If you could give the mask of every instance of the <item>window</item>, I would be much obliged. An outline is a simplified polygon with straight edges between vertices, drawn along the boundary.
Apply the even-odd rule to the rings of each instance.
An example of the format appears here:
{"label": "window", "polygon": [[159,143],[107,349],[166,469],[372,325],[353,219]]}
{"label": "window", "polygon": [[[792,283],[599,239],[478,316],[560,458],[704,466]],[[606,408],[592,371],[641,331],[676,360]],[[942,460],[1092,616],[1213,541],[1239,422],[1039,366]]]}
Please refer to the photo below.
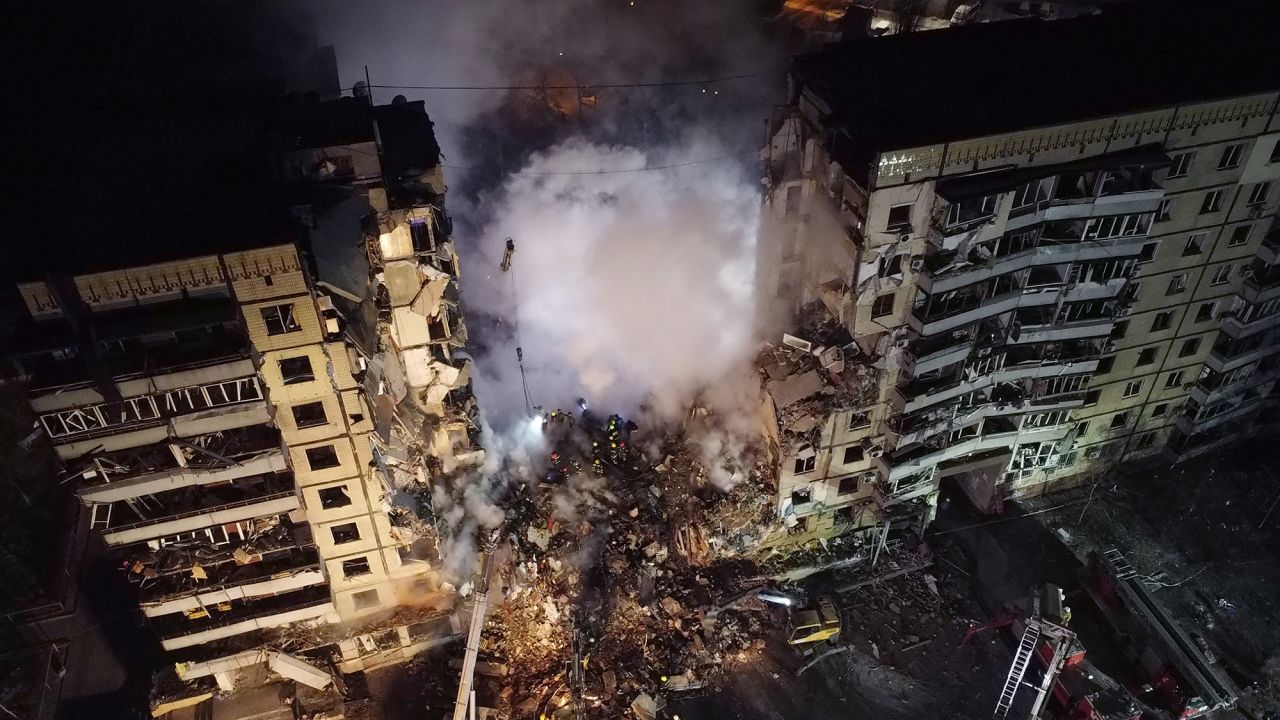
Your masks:
{"label": "window", "polygon": [[894,308],[895,293],[886,293],[875,298],[872,308],[872,315],[873,319],[893,314],[892,313]]}
{"label": "window", "polygon": [[1255,184],[1251,190],[1247,204],[1252,205],[1266,203],[1271,185],[1269,181]]}
{"label": "window", "polygon": [[273,277],[270,275],[264,275],[263,279],[266,286],[273,286]]}
{"label": "window", "polygon": [[1269,164],[1280,163],[1280,140],[1278,140],[1273,144],[1271,153],[1268,162]]}
{"label": "window", "polygon": [[1129,411],[1113,414],[1109,428],[1112,430],[1123,428],[1127,425],[1129,417]]}
{"label": "window", "polygon": [[1179,274],[1171,277],[1167,288],[1166,295],[1171,295],[1178,294],[1186,290],[1187,282],[1187,274]]}
{"label": "window", "polygon": [[950,205],[945,223],[947,227],[969,222],[990,216],[996,212],[998,201],[998,195],[989,195],[981,198],[964,200]]}
{"label": "window", "polygon": [[1184,371],[1177,371],[1169,374],[1166,378],[1164,388],[1169,389],[1178,387],[1183,384]]}
{"label": "window", "polygon": [[1139,281],[1131,280],[1124,286],[1123,301],[1126,302],[1132,302],[1137,300],[1141,289],[1142,283]]}
{"label": "window", "polygon": [[1252,224],[1245,224],[1236,227],[1233,229],[1227,244],[1228,247],[1237,247],[1247,243],[1252,229]]}
{"label": "window", "polygon": [[316,471],[340,466],[340,462],[334,444],[305,449],[305,453],[310,469]]}
{"label": "window", "polygon": [[344,578],[352,578],[370,574],[371,570],[369,561],[367,557],[360,557],[342,561],[342,573]]}
{"label": "window", "polygon": [[373,608],[379,606],[379,599],[377,589],[367,589],[352,594],[353,603],[356,610],[363,610]]}
{"label": "window", "polygon": [[1143,384],[1142,380],[1126,382],[1122,397],[1125,398],[1135,397],[1141,392]]}
{"label": "window", "polygon": [[868,426],[870,425],[870,416],[869,412],[852,411],[849,416],[847,427],[848,431]]}
{"label": "window", "polygon": [[1114,365],[1115,356],[1108,356],[1099,360],[1097,365],[1096,374],[1104,374],[1110,372]]}
{"label": "window", "polygon": [[879,278],[888,278],[896,275],[900,275],[902,271],[902,265],[903,255],[899,254],[895,254],[891,257],[886,257],[882,256],[879,261],[878,274]]}
{"label": "window", "polygon": [[1172,198],[1165,198],[1160,201],[1154,221],[1157,222],[1166,222],[1170,220],[1175,200]]}
{"label": "window", "polygon": [[859,483],[859,477],[855,475],[842,478],[839,483],[838,490],[838,495],[846,495],[854,492],[858,489]]}
{"label": "window", "polygon": [[1153,407],[1151,415],[1152,418],[1159,418],[1164,416],[1168,409],[1168,403],[1160,403]]}
{"label": "window", "polygon": [[1216,302],[1206,302],[1208,303],[1203,303],[1199,306],[1195,320],[1196,323],[1201,323],[1206,322],[1212,319],[1216,306]]}
{"label": "window", "polygon": [[1151,332],[1159,332],[1171,328],[1173,311],[1164,311],[1156,314],[1153,320],[1151,328]]}
{"label": "window", "polygon": [[907,203],[905,204],[895,205],[890,208],[886,229],[890,231],[908,229],[910,225],[910,219],[913,203]]}
{"label": "window", "polygon": [[1033,205],[1041,201],[1049,199],[1052,190],[1053,178],[1043,178],[1038,180],[1034,180],[1017,188],[1014,193],[1013,208],[1017,209]]}
{"label": "window", "polygon": [[1074,432],[1076,437],[1082,437],[1086,435],[1089,429],[1089,421],[1082,421],[1077,423]]}
{"label": "window", "polygon": [[1205,194],[1199,214],[1208,214],[1217,212],[1221,210],[1223,192],[1220,190],[1212,190],[1205,193]]}
{"label": "window", "polygon": [[1122,339],[1126,334],[1129,322],[1128,320],[1123,320],[1115,323],[1112,328],[1109,337],[1114,340]]}
{"label": "window", "polygon": [[327,424],[327,418],[322,401],[315,401],[295,406],[291,408],[296,428],[301,429]]}
{"label": "window", "polygon": [[1144,262],[1152,260],[1158,247],[1158,242],[1148,242],[1143,245],[1138,260],[1140,262]]}
{"label": "window", "polygon": [[803,505],[812,502],[811,489],[807,486],[794,488],[791,496],[793,505]]}
{"label": "window", "polygon": [[1155,432],[1147,432],[1139,435],[1135,438],[1134,445],[1134,450],[1142,450],[1148,448],[1153,445],[1155,438]]}
{"label": "window", "polygon": [[843,456],[843,464],[849,464],[859,462],[864,459],[864,453],[862,447],[858,445],[854,445],[845,448]]}
{"label": "window", "polygon": [[1136,363],[1135,362],[1135,367],[1140,367],[1151,364],[1155,361],[1157,350],[1156,348],[1146,348],[1141,350]]}
{"label": "window", "polygon": [[800,214],[803,188],[798,184],[787,186],[785,197],[785,216],[788,218],[794,218]]}
{"label": "window", "polygon": [[1189,152],[1178,154],[1172,158],[1172,163],[1166,178],[1176,178],[1186,176],[1190,170],[1196,154],[1194,150]]}
{"label": "window", "polygon": [[283,382],[286,385],[308,382],[315,379],[309,356],[292,357],[279,360],[279,366]]}
{"label": "window", "polygon": [[1088,390],[1085,394],[1083,405],[1088,406],[1096,404],[1098,402],[1100,395],[1100,391],[1096,390]]}
{"label": "window", "polygon": [[352,501],[349,496],[345,485],[318,490],[318,494],[322,509],[334,509],[350,505]]}
{"label": "window", "polygon": [[1213,286],[1221,285],[1229,282],[1233,265],[1228,264],[1217,267],[1216,269],[1210,283]]}
{"label": "window", "polygon": [[1184,257],[1201,254],[1204,249],[1205,241],[1207,237],[1207,232],[1198,232],[1189,236],[1183,251],[1182,256]]}
{"label": "window", "polygon": [[[794,461],[794,474],[803,474],[814,471],[816,464],[816,455],[810,454],[806,457],[799,457]],[[808,452],[812,453],[812,449]]]}
{"label": "window", "polygon": [[269,307],[259,309],[269,335],[274,336],[302,330],[294,316],[294,306],[290,304]]}
{"label": "window", "polygon": [[1199,349],[1201,342],[1201,338],[1192,338],[1184,341],[1179,352],[1178,358],[1184,358],[1195,354]]}
{"label": "window", "polygon": [[1223,151],[1219,161],[1218,168],[1220,170],[1231,169],[1239,166],[1242,155],[1244,143],[1238,143],[1227,146]]}
{"label": "window", "polygon": [[354,522],[330,527],[334,544],[339,545],[358,541],[360,537],[359,531],[356,524]]}

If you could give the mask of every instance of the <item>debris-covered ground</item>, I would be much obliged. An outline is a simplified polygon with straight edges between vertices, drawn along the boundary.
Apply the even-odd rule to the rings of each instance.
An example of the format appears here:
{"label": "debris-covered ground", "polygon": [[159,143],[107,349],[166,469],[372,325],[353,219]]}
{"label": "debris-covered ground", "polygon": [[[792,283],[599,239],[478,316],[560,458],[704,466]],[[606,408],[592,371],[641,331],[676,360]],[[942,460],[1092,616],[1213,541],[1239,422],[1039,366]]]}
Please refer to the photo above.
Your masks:
{"label": "debris-covered ground", "polygon": [[1168,467],[1116,474],[1073,494],[1044,497],[1028,505],[1032,510],[1063,506],[1039,517],[1079,554],[1110,545],[1122,548],[1135,568],[1193,639],[1207,648],[1242,690],[1241,708],[1255,718],[1280,712],[1280,506],[1280,477],[1274,469],[1280,461],[1280,450],[1274,443],[1252,442],[1227,452]]}

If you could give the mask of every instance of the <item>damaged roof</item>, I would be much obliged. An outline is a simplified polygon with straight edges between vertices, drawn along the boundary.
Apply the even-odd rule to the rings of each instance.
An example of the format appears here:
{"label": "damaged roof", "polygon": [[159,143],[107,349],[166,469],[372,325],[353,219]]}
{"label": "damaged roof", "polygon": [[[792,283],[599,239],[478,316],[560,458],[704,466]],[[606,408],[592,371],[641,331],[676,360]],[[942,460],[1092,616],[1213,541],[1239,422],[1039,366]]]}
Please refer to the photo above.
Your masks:
{"label": "damaged roof", "polygon": [[1007,21],[839,43],[795,59],[794,70],[801,85],[810,87],[832,107],[831,123],[844,131],[832,144],[834,154],[854,172],[868,172],[876,153],[1197,102],[1240,96],[1280,89],[1280,71],[1273,29],[1280,24],[1280,4],[1272,0],[1221,0],[1214,2],[1183,0],[1145,0],[1108,7],[1104,14],[1056,21]]}

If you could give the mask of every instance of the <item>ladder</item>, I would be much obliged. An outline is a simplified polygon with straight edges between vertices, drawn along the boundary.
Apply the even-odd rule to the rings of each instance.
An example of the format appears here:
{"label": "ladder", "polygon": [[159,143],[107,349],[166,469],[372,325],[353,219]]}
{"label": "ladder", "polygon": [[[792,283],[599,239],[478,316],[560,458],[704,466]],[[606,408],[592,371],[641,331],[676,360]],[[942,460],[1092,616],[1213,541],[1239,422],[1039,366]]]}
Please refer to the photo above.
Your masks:
{"label": "ladder", "polygon": [[1029,666],[1039,639],[1040,631],[1037,622],[1028,622],[1021,639],[1004,685],[994,714],[994,718],[1006,718],[1023,678]]}
{"label": "ladder", "polygon": [[1103,552],[1103,557],[1107,560],[1114,572],[1115,577],[1119,580],[1126,580],[1134,577],[1137,573],[1125,557],[1121,551],[1114,547],[1108,547]]}

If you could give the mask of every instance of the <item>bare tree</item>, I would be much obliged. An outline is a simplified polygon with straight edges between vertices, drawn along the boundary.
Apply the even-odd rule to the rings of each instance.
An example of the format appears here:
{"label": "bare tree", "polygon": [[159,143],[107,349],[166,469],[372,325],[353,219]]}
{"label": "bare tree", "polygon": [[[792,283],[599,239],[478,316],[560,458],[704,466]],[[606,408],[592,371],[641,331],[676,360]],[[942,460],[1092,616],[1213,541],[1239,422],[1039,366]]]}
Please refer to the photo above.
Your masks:
{"label": "bare tree", "polygon": [[925,10],[928,0],[894,0],[892,11],[894,22],[894,34],[900,34],[915,31],[919,26]]}

